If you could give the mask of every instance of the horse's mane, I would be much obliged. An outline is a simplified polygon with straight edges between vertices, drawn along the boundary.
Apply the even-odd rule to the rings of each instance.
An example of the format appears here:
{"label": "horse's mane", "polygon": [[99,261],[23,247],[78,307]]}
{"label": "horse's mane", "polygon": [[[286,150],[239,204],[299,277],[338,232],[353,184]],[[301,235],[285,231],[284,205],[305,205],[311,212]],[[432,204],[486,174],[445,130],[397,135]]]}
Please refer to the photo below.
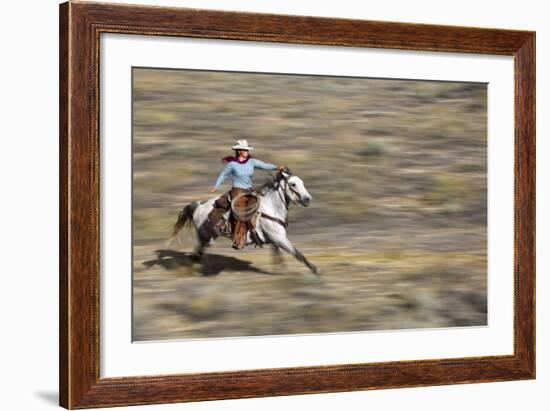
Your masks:
{"label": "horse's mane", "polygon": [[276,178],[272,178],[265,182],[256,189],[258,193],[262,194],[260,195],[265,195],[267,191],[275,191],[278,187],[279,181],[281,180]]}
{"label": "horse's mane", "polygon": [[290,177],[292,175],[292,171],[285,167],[285,169],[278,171],[276,175],[274,176],[270,174],[271,178],[258,187],[257,190],[261,195],[265,195],[266,191],[274,191],[278,189],[280,182],[284,177],[283,173],[287,173]]}

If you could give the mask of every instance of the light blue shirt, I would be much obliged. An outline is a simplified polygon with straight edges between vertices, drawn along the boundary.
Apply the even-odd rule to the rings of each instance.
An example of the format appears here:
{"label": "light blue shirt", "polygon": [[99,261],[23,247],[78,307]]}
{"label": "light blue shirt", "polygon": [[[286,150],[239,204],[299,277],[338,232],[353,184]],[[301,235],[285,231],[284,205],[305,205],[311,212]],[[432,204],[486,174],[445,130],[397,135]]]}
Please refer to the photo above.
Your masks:
{"label": "light blue shirt", "polygon": [[248,189],[252,187],[252,176],[255,169],[274,170],[278,168],[274,165],[269,163],[266,163],[254,158],[249,158],[247,162],[241,163],[234,161],[229,161],[220,174],[215,184],[216,190],[221,185],[226,178],[232,177],[233,181],[233,187]]}

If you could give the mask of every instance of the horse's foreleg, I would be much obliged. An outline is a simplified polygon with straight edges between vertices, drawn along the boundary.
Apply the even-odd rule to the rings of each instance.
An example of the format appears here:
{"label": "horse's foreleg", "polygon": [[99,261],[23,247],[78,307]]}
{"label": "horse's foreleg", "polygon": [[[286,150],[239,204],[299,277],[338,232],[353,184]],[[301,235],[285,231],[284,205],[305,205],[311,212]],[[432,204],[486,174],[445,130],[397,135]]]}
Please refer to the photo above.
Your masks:
{"label": "horse's foreleg", "polygon": [[314,274],[317,276],[320,276],[321,272],[319,268],[309,261],[300,251],[295,248],[294,249],[294,255],[298,261],[300,261],[306,265],[312,272]]}
{"label": "horse's foreleg", "polygon": [[284,265],[284,260],[282,257],[281,248],[273,244],[272,249],[273,263],[275,266],[279,266]]}
{"label": "horse's foreleg", "polygon": [[275,243],[276,246],[281,248],[288,253],[307,266],[314,275],[320,276],[320,269],[312,263],[295,247],[292,244],[292,243],[286,238],[280,240]]}

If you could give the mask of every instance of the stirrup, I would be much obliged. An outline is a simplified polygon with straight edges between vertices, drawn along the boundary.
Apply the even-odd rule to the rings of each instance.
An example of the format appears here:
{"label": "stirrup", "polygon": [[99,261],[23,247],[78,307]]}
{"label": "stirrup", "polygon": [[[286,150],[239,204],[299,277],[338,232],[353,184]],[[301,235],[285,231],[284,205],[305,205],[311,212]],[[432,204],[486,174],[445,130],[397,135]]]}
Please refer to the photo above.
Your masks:
{"label": "stirrup", "polygon": [[255,229],[251,229],[249,231],[252,241],[256,244],[254,245],[261,247],[259,248],[263,248],[263,243],[259,235]]}

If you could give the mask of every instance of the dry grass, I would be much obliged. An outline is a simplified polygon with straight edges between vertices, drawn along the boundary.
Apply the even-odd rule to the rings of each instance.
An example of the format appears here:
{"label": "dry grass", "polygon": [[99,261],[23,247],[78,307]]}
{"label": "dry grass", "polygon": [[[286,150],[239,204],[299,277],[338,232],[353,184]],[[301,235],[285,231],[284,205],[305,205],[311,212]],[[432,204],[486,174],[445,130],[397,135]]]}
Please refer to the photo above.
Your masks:
{"label": "dry grass", "polygon": [[[134,74],[134,337],[139,340],[178,338],[193,338],[481,325],[486,323],[486,87],[476,84],[153,70],[139,69]],[[287,165],[302,178],[315,200],[310,208],[292,208],[289,235],[295,245],[324,271],[320,281],[290,257],[284,257],[284,266],[274,264],[268,249],[249,249],[237,253],[224,242],[213,247],[209,267],[194,262],[186,253],[195,246],[192,234],[186,234],[184,251],[175,246],[160,255],[180,207],[192,201],[206,198],[222,166],[220,159],[237,138],[244,138],[257,148],[255,154],[264,161]],[[257,172],[257,183],[268,175]]]}

